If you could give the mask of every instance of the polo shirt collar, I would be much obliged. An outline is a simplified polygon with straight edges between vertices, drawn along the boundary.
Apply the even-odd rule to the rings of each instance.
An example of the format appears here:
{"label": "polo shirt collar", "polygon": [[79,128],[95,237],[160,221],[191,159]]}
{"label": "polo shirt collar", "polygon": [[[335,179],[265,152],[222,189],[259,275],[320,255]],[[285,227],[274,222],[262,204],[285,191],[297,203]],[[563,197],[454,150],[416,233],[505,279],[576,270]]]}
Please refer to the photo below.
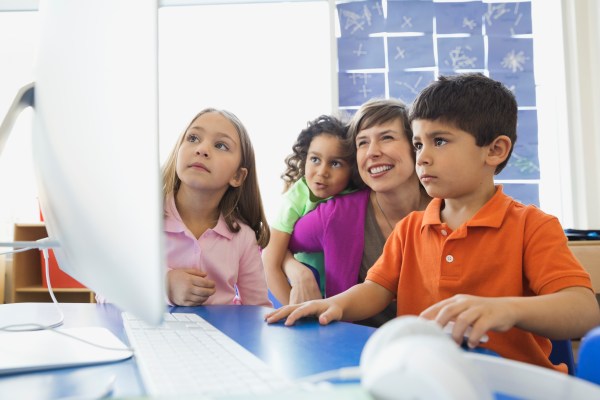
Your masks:
{"label": "polo shirt collar", "polygon": [[[185,232],[187,228],[183,222],[179,214],[175,204],[174,194],[170,193],[165,200],[164,209],[164,232],[177,233]],[[216,233],[228,239],[233,239],[233,233],[229,230],[222,214],[221,214],[216,226],[212,230]]]}
{"label": "polo shirt collar", "polygon": [[[480,210],[476,213],[474,217],[467,221],[466,226],[473,226],[500,227],[509,207],[513,200],[503,192],[502,185],[496,185],[496,192]],[[443,199],[437,198],[433,198],[424,212],[421,228],[421,230],[429,225],[437,225],[442,224],[440,216]]]}

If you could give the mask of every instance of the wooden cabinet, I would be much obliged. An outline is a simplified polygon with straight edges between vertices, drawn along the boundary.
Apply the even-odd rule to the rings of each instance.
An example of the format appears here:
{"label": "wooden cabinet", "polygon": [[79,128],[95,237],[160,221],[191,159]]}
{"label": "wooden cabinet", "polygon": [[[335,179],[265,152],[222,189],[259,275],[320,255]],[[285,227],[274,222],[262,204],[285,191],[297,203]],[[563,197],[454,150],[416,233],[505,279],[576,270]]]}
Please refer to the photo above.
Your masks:
{"label": "wooden cabinet", "polygon": [[[52,301],[48,289],[42,285],[42,271],[40,253],[38,249],[34,249],[27,251],[13,254],[12,273],[12,283],[7,302],[47,302]],[[52,288],[58,302],[73,303],[90,303],[95,301],[94,293],[90,290],[86,288]],[[14,241],[34,241],[48,236],[44,224],[15,224],[14,235]]]}
{"label": "wooden cabinet", "polygon": [[600,240],[588,240],[584,241],[569,241],[568,243],[569,247],[575,256],[587,271],[590,275],[594,292],[596,293],[597,297],[600,297]]}

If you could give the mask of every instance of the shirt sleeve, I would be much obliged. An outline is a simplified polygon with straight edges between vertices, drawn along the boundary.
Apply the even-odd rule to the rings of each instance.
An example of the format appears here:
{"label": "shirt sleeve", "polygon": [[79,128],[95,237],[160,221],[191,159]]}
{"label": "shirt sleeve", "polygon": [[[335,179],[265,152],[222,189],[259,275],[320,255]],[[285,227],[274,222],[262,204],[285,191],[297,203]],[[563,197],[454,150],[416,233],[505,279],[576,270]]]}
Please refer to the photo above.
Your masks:
{"label": "shirt sleeve", "polygon": [[303,252],[321,252],[324,250],[323,241],[326,228],[324,224],[325,214],[327,203],[322,203],[314,210],[305,215],[297,221],[290,238],[289,248],[292,253]]}
{"label": "shirt sleeve", "polygon": [[321,200],[316,202],[311,199],[311,193],[304,177],[293,184],[283,196],[282,206],[281,206],[277,217],[271,224],[272,227],[286,233],[291,234],[294,229],[296,222],[303,216],[314,209]]}
{"label": "shirt sleeve", "polygon": [[[547,215],[541,218],[535,217],[536,221],[527,225],[526,240],[524,251],[524,269],[525,277],[529,282],[529,286],[535,294],[550,294],[569,287],[579,286],[591,289],[591,280],[589,274],[578,261],[568,247],[566,236],[558,220],[554,217]],[[529,218],[534,218],[530,214]]]}
{"label": "shirt sleeve", "polygon": [[239,269],[237,283],[237,288],[243,305],[260,305],[270,307],[274,307],[268,297],[268,291],[264,269],[258,245],[255,238],[254,233],[251,229],[242,229],[238,234],[243,243],[240,243],[241,252]]}

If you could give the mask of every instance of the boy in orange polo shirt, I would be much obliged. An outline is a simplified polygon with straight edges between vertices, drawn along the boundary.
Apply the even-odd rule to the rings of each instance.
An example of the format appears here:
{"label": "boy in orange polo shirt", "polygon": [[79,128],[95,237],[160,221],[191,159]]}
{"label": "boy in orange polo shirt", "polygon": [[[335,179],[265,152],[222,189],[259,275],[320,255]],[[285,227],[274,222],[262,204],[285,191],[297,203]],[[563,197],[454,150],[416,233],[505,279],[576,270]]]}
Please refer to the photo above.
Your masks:
{"label": "boy in orange polo shirt", "polygon": [[292,325],[299,317],[315,315],[323,325],[335,320],[353,321],[365,319],[379,312],[393,299],[397,298],[398,316],[411,314],[434,320],[443,326],[454,320],[453,337],[460,344],[467,329],[471,327],[468,344],[474,348],[486,332],[490,340],[483,345],[504,357],[566,371],[566,365],[554,366],[548,359],[551,349],[550,339],[581,337],[600,322],[600,310],[592,290],[589,276],[567,247],[567,240],[558,220],[533,206],[526,206],[503,194],[501,186],[494,185],[494,177],[507,163],[516,140],[517,104],[512,93],[501,84],[480,74],[464,74],[439,78],[420,93],[412,106],[410,118],[414,134],[413,141],[416,152],[416,170],[429,195],[434,198],[425,211],[412,213],[396,225],[379,259],[369,272],[365,281],[334,297],[281,308],[267,315],[267,323],[275,322],[287,316],[286,325]]}

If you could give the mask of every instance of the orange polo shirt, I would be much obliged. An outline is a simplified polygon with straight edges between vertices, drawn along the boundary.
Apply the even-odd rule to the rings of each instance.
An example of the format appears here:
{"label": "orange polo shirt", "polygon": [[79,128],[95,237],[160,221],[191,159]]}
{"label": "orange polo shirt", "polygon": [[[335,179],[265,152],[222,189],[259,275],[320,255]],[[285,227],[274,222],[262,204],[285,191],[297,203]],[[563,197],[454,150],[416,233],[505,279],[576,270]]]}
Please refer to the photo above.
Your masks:
{"label": "orange polo shirt", "polygon": [[[439,219],[443,199],[433,199],[425,211],[411,213],[397,225],[385,245],[382,255],[369,271],[366,279],[376,282],[397,295],[397,315],[417,315],[433,304],[457,294],[467,294],[486,297],[529,296],[548,294],[570,287],[579,286],[591,288],[590,277],[573,255],[567,245],[567,239],[558,220],[533,206],[526,206],[503,194],[501,185],[497,187],[496,193],[478,212],[472,219],[453,231]],[[482,346],[490,349],[505,357],[567,372],[566,365],[554,366],[548,359],[551,349],[551,343],[548,339],[517,328],[504,332],[488,332],[490,340]]]}

